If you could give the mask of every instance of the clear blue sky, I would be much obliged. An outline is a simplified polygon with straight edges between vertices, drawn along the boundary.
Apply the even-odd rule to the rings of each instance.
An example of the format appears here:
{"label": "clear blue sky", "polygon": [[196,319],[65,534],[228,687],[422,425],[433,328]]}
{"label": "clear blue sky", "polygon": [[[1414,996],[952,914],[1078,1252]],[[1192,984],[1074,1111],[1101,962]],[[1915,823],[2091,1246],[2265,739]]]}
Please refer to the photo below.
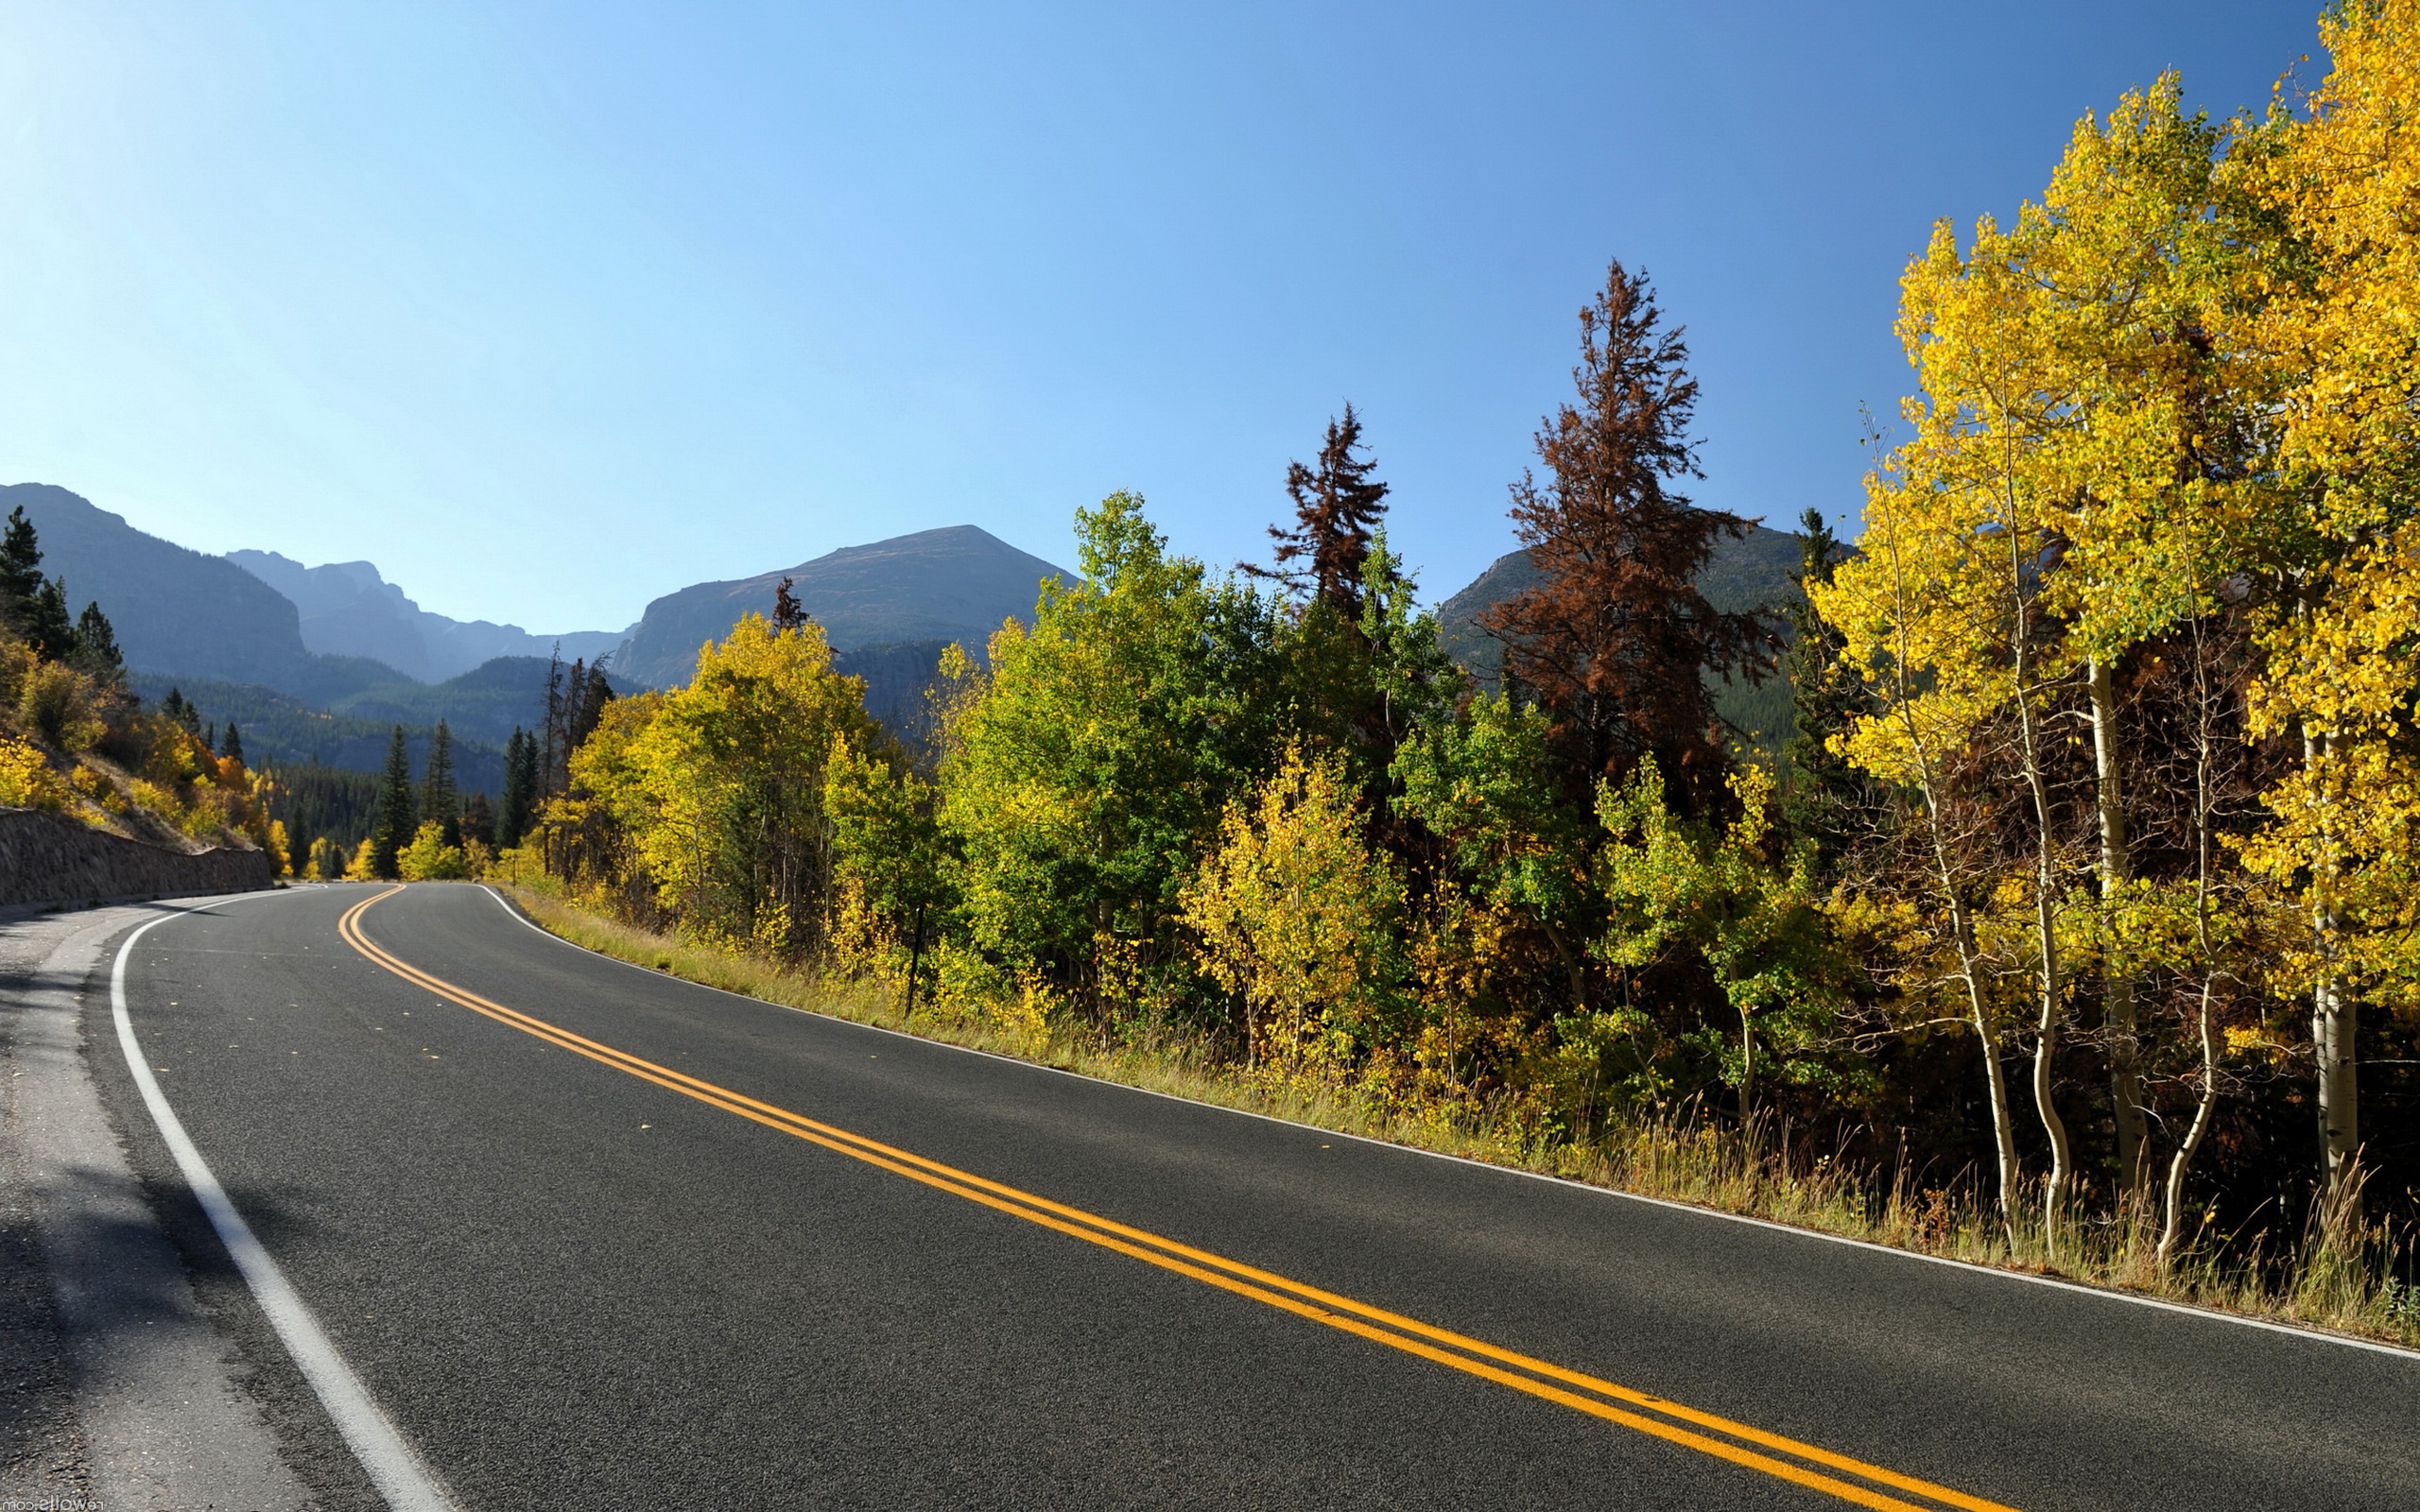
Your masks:
{"label": "clear blue sky", "polygon": [[215,4],[0,0],[0,482],[55,481],[186,545],[374,561],[433,610],[549,630],[621,627],[655,594],[908,530],[968,522],[1064,562],[1073,508],[1118,487],[1143,491],[1178,547],[1221,563],[1260,550],[1285,467],[1350,398],[1394,492],[1395,539],[1440,597],[1512,545],[1502,509],[1538,419],[1566,389],[1577,311],[1614,255],[1650,270],[1697,353],[1706,502],[1785,524],[1806,507],[1855,509],[1860,403],[1889,414],[1907,381],[1891,326],[1898,271],[1935,218],[2007,213],[2042,186],[2077,115],[2175,66],[2192,100],[2220,112],[2264,103],[2274,77],[2314,45],[2314,5],[2154,0],[1986,6],[1751,4],[1012,6],[609,3]]}

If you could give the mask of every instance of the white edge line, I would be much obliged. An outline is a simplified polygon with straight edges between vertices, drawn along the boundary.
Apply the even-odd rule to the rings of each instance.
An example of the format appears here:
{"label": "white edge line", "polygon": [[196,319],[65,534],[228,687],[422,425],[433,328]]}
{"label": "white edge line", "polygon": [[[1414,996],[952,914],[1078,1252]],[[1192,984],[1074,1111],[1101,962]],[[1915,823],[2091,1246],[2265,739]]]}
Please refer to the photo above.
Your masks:
{"label": "white edge line", "polygon": [[455,1506],[425,1466],[373,1400],[230,1199],[165,1098],[142,1053],[130,1021],[126,987],[129,959],[141,936],[161,923],[220,905],[215,902],[162,916],[136,928],[121,944],[111,974],[112,1011],[119,1043],[147,1108],[184,1177],[262,1310],[361,1466],[394,1512],[455,1512]]}
{"label": "white edge line", "polygon": [[[2221,1311],[1945,1257],[1572,1179],[1305,1124],[1258,1111],[1223,1106],[870,1023],[759,998],[676,977],[687,986],[771,1008],[1123,1091],[1474,1168],[1540,1181],[1583,1193],[1752,1227],[2009,1281],[2022,1282],[2089,1297],[2283,1334],[2292,1338],[2420,1361],[2420,1350]],[[481,885],[511,917],[546,938],[603,960],[660,978],[668,974],[580,945],[534,923],[491,885]]]}

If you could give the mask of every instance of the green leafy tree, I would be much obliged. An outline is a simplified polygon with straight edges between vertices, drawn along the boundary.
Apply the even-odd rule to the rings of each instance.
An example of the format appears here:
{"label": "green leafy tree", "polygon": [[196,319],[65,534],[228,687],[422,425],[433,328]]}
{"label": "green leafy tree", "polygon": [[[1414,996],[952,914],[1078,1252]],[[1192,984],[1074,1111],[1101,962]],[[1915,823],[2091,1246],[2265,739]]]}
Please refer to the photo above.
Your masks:
{"label": "green leafy tree", "polygon": [[1758,1075],[1800,1083],[1836,1079],[1845,1058],[1823,1054],[1832,1049],[1846,966],[1819,905],[1812,847],[1806,844],[1779,865],[1767,856],[1773,818],[1772,780],[1757,767],[1744,767],[1732,776],[1734,818],[1723,824],[1674,818],[1658,770],[1651,760],[1621,786],[1600,788],[1598,817],[1611,839],[1595,856],[1594,875],[1608,903],[1609,924],[1594,948],[1604,960],[1625,970],[1670,964],[1676,956],[1703,965],[1737,1021],[1736,1032],[1700,1025],[1697,1039],[1716,1039],[1721,1075],[1737,1088],[1741,1116],[1753,1108]]}
{"label": "green leafy tree", "polygon": [[434,820],[419,825],[410,843],[400,850],[397,860],[397,872],[403,881],[461,880],[469,875],[465,854],[460,846],[447,843],[442,826]]}
{"label": "green leafy tree", "polygon": [[1229,798],[1247,785],[1276,745],[1278,669],[1270,662],[1270,606],[1240,584],[1209,582],[1201,562],[1169,554],[1136,496],[1119,492],[1078,515],[1081,577],[1073,584],[1046,584],[1030,631],[1010,624],[992,638],[989,673],[974,676],[948,718],[940,770],[942,824],[958,854],[952,868],[972,942],[1002,967],[1045,973],[1098,1014],[1145,977],[1159,989],[1176,990],[1193,971],[1175,925],[1179,890]]}
{"label": "green leafy tree", "polygon": [[1276,771],[1253,792],[1233,800],[1222,818],[1219,840],[1182,894],[1183,919],[1199,937],[1198,957],[1207,973],[1247,1002],[1246,1042],[1253,1060],[1283,1069],[1312,1069],[1342,1063],[1353,1051],[1382,1039],[1388,1011],[1398,999],[1404,971],[1397,931],[1406,890],[1394,868],[1364,841],[1359,800],[1339,759],[1307,756],[1297,747],[1288,748]]}

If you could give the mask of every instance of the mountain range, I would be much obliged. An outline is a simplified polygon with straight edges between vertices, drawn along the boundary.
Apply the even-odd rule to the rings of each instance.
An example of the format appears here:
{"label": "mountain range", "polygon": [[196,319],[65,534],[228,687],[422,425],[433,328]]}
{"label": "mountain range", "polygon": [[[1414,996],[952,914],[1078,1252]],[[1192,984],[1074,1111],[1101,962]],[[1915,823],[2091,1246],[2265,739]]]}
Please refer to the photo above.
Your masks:
{"label": "mountain range", "polygon": [[[782,579],[833,643],[837,670],[866,679],[868,710],[911,742],[920,736],[925,696],[942,649],[954,641],[977,653],[1005,620],[1029,618],[1042,582],[1073,576],[970,524],[929,530],[853,547],[746,578],[695,584],[657,598],[628,630],[536,635],[510,625],[458,621],[424,610],[368,561],[308,566],[272,551],[245,550],[215,558],[146,534],[64,488],[26,483],[0,489],[0,513],[22,505],[38,530],[47,573],[65,577],[72,606],[96,600],[116,629],[137,692],[155,699],[176,685],[215,723],[238,721],[251,758],[369,769],[384,757],[386,732],[400,723],[418,740],[441,718],[456,732],[466,791],[483,787],[512,728],[534,728],[542,718],[549,656],[606,662],[617,690],[678,686],[688,680],[698,650],[750,612],[770,614]],[[1718,609],[1787,608],[1794,598],[1799,537],[1754,526],[1743,540],[1722,541],[1699,584]],[[1476,623],[1484,609],[1536,580],[1527,552],[1512,552],[1438,607],[1445,647],[1485,683],[1495,679],[1502,650]],[[1788,728],[1788,689],[1772,683],[1719,689],[1723,713],[1761,744],[1773,745]]]}
{"label": "mountain range", "polygon": [[296,606],[302,643],[312,653],[366,658],[386,664],[420,682],[440,682],[464,674],[498,658],[544,658],[558,650],[565,660],[590,660],[613,652],[630,632],[575,631],[558,635],[535,635],[515,626],[484,621],[461,622],[420,609],[398,586],[387,582],[372,562],[355,561],[309,567],[275,552],[238,549],[224,558],[263,581]]}

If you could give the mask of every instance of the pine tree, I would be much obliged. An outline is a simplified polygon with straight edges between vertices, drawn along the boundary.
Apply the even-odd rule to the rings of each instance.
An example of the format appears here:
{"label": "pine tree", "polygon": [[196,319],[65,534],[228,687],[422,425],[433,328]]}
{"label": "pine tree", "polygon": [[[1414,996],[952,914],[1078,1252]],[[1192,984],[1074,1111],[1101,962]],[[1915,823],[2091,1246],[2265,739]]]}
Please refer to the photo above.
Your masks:
{"label": "pine tree", "polygon": [[1285,489],[1296,507],[1296,524],[1290,531],[1271,525],[1268,532],[1277,543],[1274,570],[1245,565],[1246,573],[1308,588],[1313,597],[1333,607],[1347,623],[1358,623],[1364,592],[1363,572],[1374,538],[1384,521],[1389,485],[1371,478],[1374,461],[1355,455],[1361,445],[1361,423],[1351,404],[1346,404],[1341,420],[1330,419],[1316,469],[1289,461]]}
{"label": "pine tree", "polygon": [[528,828],[535,798],[537,768],[537,742],[518,726],[514,728],[506,747],[503,792],[495,821],[495,844],[499,850],[520,846]]}
{"label": "pine tree", "polygon": [[63,580],[54,578],[42,583],[37,592],[20,608],[17,630],[39,655],[50,660],[64,661],[76,650],[75,627],[68,610]]}
{"label": "pine tree", "polygon": [[401,724],[393,727],[383,775],[382,799],[375,831],[371,838],[372,869],[378,878],[392,879],[399,875],[399,853],[412,842],[416,830],[417,818],[406,735]]}
{"label": "pine tree", "polygon": [[244,751],[239,730],[234,722],[231,721],[225,727],[222,740],[218,747],[218,754],[227,759],[240,764],[244,762]]}
{"label": "pine tree", "polygon": [[219,729],[214,721],[206,727],[201,737],[203,746],[214,754],[217,754],[219,749]]}
{"label": "pine tree", "polygon": [[1873,779],[1829,745],[1833,737],[1845,734],[1876,708],[1873,694],[1856,669],[1841,662],[1846,638],[1824,619],[1803,591],[1806,583],[1830,585],[1843,548],[1819,510],[1808,508],[1802,519],[1801,598],[1792,610],[1793,640],[1785,661],[1793,702],[1793,732],[1783,751],[1789,778],[1782,809],[1790,835],[1816,846],[1819,873],[1828,874],[1868,822],[1879,800]]}
{"label": "pine tree", "polygon": [[124,666],[123,656],[114,636],[113,628],[96,602],[90,601],[75,624],[73,636],[74,650],[73,659],[79,669],[104,681],[118,682],[123,680]]}
{"label": "pine tree", "polygon": [[24,634],[25,622],[44,584],[40,569],[41,557],[36,531],[21,505],[12,510],[0,536],[0,627]]}
{"label": "pine tree", "polygon": [[190,705],[184,698],[179,688],[172,686],[161,702],[160,713],[163,717],[181,728],[191,730],[194,724],[194,715]]}
{"label": "pine tree", "polygon": [[804,627],[811,618],[799,602],[793,592],[794,578],[785,576],[777,585],[772,623],[776,631],[795,631]]}
{"label": "pine tree", "polygon": [[422,818],[440,822],[444,828],[445,844],[458,847],[460,843],[459,799],[454,769],[450,728],[441,717],[433,730],[425,758],[419,810]]}
{"label": "pine tree", "polygon": [[1564,405],[1537,436],[1537,448],[1552,477],[1543,488],[1528,473],[1514,488],[1512,516],[1541,579],[1532,588],[1490,609],[1480,623],[1505,644],[1507,681],[1549,713],[1567,784],[1578,797],[1601,778],[1620,782],[1643,759],[1655,758],[1676,807],[1690,814],[1720,800],[1729,765],[1724,731],[1707,685],[1710,674],[1760,675],[1770,667],[1775,639],[1757,614],[1717,612],[1694,586],[1720,537],[1743,537],[1748,522],[1737,515],[1697,507],[1668,484],[1699,474],[1687,428],[1697,395],[1681,330],[1664,330],[1650,281],[1615,262],[1603,291],[1581,315],[1582,360],[1574,373],[1579,404]]}

